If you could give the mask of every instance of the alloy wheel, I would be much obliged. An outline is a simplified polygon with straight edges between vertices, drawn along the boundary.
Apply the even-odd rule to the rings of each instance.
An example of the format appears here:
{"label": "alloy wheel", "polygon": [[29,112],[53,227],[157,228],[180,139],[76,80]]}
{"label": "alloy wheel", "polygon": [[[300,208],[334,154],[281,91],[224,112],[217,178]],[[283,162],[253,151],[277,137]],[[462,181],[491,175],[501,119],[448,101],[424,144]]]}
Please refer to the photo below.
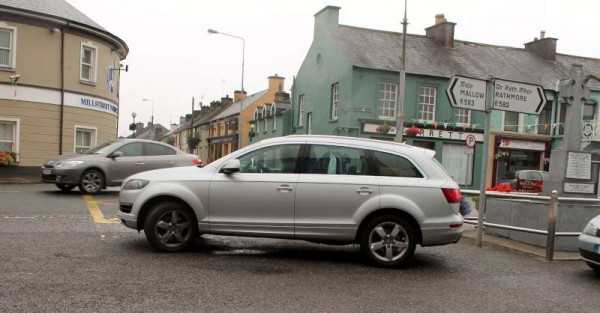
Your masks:
{"label": "alloy wheel", "polygon": [[369,248],[373,256],[383,262],[393,262],[398,260],[404,256],[408,250],[410,240],[406,230],[403,226],[395,222],[385,222],[374,227],[369,235]]}
{"label": "alloy wheel", "polygon": [[189,216],[183,212],[178,210],[172,210],[166,212],[159,216],[154,228],[158,240],[164,247],[171,248],[176,248],[182,245],[186,245],[189,241],[190,237],[193,236],[192,224]]}

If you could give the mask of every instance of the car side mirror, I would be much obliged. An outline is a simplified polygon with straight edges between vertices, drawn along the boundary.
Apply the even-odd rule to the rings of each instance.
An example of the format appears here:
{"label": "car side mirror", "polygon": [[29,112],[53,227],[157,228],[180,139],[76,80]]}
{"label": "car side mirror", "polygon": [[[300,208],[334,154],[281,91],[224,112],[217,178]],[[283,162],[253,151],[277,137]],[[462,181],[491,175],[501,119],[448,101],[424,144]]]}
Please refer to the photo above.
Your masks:
{"label": "car side mirror", "polygon": [[118,157],[122,157],[123,156],[123,152],[121,151],[115,151],[113,152],[108,156],[113,159],[114,159]]}
{"label": "car side mirror", "polygon": [[228,161],[227,161],[223,167],[221,168],[220,172],[229,175],[240,171],[240,161],[237,159],[233,159]]}

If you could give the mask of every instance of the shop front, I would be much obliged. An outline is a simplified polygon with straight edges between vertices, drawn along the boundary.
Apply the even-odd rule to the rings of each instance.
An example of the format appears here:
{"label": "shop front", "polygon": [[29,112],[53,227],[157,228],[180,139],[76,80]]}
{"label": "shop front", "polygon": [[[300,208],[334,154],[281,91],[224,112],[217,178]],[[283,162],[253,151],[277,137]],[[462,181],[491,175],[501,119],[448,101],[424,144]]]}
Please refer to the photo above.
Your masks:
{"label": "shop front", "polygon": [[514,176],[514,173],[521,170],[531,170],[548,171],[549,167],[549,154],[551,147],[551,138],[541,138],[538,140],[530,140],[522,138],[514,138],[497,135],[495,141],[493,167],[494,171],[492,181],[495,186],[499,181]]}

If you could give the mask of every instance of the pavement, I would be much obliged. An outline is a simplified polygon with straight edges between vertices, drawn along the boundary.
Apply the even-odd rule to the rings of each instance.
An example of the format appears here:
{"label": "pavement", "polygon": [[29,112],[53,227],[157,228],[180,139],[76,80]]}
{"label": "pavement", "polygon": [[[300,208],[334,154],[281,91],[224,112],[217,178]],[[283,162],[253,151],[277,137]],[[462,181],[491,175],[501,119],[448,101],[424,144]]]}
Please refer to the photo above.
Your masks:
{"label": "pavement", "polygon": [[[545,259],[546,251],[545,247],[540,247],[527,244],[501,237],[487,234],[483,235],[483,243],[487,246],[494,246],[531,255]],[[41,177],[38,175],[6,175],[0,177],[0,184],[37,184],[41,183]],[[563,261],[580,260],[580,256],[579,252],[574,252],[554,251],[554,261]],[[475,245],[477,241],[477,231],[476,226],[465,224],[465,229],[462,240],[470,242]]]}

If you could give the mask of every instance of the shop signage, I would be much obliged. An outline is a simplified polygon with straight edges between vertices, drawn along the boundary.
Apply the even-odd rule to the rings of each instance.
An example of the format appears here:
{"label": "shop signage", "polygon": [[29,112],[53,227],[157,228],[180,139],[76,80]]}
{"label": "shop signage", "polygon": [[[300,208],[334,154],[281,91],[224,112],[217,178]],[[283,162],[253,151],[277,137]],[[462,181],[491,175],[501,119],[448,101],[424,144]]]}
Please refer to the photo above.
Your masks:
{"label": "shop signage", "polygon": [[452,107],[466,109],[481,111],[485,111],[486,95],[486,81],[482,80],[458,76],[453,76],[447,89],[446,92]]}
{"label": "shop signage", "polygon": [[500,142],[499,148],[515,149],[522,150],[545,151],[545,142],[530,141],[513,139],[502,138]]}
{"label": "shop signage", "polygon": [[589,194],[593,194],[594,192],[594,184],[592,183],[564,183],[564,189],[563,187],[564,192],[575,193]]}
{"label": "shop signage", "polygon": [[542,86],[529,84],[496,79],[494,85],[494,102],[491,109],[539,115],[543,108],[546,102],[546,98]]}
{"label": "shop signage", "polygon": [[81,108],[94,110],[103,112],[118,116],[118,106],[114,103],[110,101],[94,97],[82,95],[81,94],[65,93],[65,105],[73,107],[77,107]]}
{"label": "shop signage", "polygon": [[415,137],[420,137],[435,138],[457,140],[466,140],[468,136],[473,136],[477,142],[483,142],[483,134],[479,133],[473,133],[461,131],[453,130],[424,129],[423,128],[421,133],[416,135]]}
{"label": "shop signage", "polygon": [[591,177],[591,154],[584,152],[569,152],[568,154],[567,161],[566,178],[580,179],[584,179],[589,180]]}

